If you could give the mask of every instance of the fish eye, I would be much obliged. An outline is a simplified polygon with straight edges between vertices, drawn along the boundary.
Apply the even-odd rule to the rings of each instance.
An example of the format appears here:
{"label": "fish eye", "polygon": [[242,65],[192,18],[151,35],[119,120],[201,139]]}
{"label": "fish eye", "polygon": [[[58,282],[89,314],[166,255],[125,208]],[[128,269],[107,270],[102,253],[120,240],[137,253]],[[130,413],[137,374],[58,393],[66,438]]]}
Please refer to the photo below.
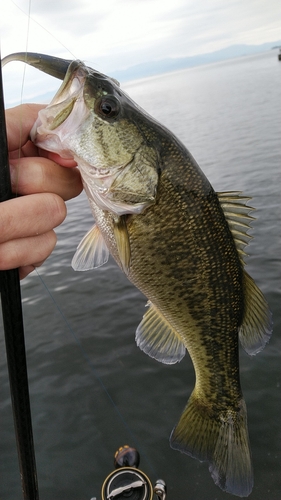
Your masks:
{"label": "fish eye", "polygon": [[120,108],[120,104],[118,100],[115,96],[111,95],[108,95],[101,98],[96,102],[95,109],[96,113],[105,118],[114,118],[119,114]]}

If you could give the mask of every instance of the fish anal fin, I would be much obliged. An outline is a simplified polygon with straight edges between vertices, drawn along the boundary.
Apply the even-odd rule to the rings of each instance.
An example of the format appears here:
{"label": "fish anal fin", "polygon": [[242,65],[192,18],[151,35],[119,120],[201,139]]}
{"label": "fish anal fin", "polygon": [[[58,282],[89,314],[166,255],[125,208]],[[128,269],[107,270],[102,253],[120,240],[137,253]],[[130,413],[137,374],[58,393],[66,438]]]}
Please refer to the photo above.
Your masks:
{"label": "fish anal fin", "polygon": [[245,270],[244,273],[244,301],[245,307],[243,321],[239,331],[239,338],[243,348],[248,354],[253,355],[261,351],[269,340],[272,332],[272,316],[268,305],[261,291],[253,280]]}
{"label": "fish anal fin", "polygon": [[131,254],[130,245],[126,222],[126,215],[122,215],[117,217],[113,222],[113,230],[117,248],[121,266],[126,275],[127,273],[128,275],[130,262]]}
{"label": "fish anal fin", "polygon": [[139,348],[151,357],[162,363],[169,364],[179,363],[186,353],[186,349],[178,333],[174,330],[170,324],[157,308],[150,302],[148,302],[149,307],[136,331],[136,342]]}
{"label": "fish anal fin", "polygon": [[87,233],[81,241],[77,248],[76,252],[72,260],[71,264],[74,270],[79,271],[84,271],[100,267],[108,261],[109,251],[106,245],[102,235],[98,227],[94,225],[91,230]]}
{"label": "fish anal fin", "polygon": [[248,213],[256,209],[246,204],[252,198],[244,196],[239,192],[234,191],[232,192],[221,192],[217,193],[220,204],[222,208],[235,242],[236,247],[241,261],[244,266],[244,256],[248,254],[244,253],[244,248],[252,237],[247,232],[251,227],[251,222],[255,219]]}
{"label": "fish anal fin", "polygon": [[230,409],[222,411],[217,415],[211,412],[209,407],[201,403],[193,393],[190,398],[179,422],[172,432],[170,439],[171,447],[202,461],[209,461],[209,470],[216,485],[226,492],[242,497],[248,496],[251,492],[253,485],[253,475],[250,449],[248,436],[246,408],[244,400],[240,400],[240,409],[236,412]]}

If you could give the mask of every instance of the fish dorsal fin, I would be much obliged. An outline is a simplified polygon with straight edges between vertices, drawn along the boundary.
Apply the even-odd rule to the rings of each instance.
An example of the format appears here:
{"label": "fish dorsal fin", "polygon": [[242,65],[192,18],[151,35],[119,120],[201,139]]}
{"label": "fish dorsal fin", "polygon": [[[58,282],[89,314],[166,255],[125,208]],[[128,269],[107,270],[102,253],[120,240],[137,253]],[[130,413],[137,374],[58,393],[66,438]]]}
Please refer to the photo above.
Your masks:
{"label": "fish dorsal fin", "polygon": [[[271,313],[264,297],[252,278],[244,270],[244,300],[245,308],[243,322],[239,331],[239,339],[244,349],[248,354],[253,355],[261,351],[265,345],[269,340],[272,329],[272,322]],[[251,221],[255,219],[247,213],[255,209],[245,204],[252,198],[241,196],[240,192],[225,192],[223,193],[217,193],[220,203],[234,239],[242,264],[244,265],[243,257],[247,255],[243,250],[251,237],[247,232],[251,227]]]}
{"label": "fish dorsal fin", "polygon": [[75,271],[84,271],[100,267],[108,261],[109,251],[106,245],[102,235],[98,227],[94,225],[91,230],[87,233],[81,241],[77,248],[76,252],[72,260],[71,265]]}
{"label": "fish dorsal fin", "polygon": [[126,220],[126,216],[122,215],[116,219],[113,223],[113,230],[120,261],[123,270],[125,274],[128,274],[131,254],[130,247],[129,237],[127,229]]}
{"label": "fish dorsal fin", "polygon": [[248,354],[253,355],[261,351],[269,340],[272,332],[272,316],[268,305],[262,293],[253,280],[245,270],[244,273],[244,300],[245,308],[243,322],[239,330],[239,338],[243,348]]}
{"label": "fish dorsal fin", "polygon": [[248,197],[242,196],[240,192],[232,192],[221,192],[217,193],[220,204],[222,208],[235,242],[236,247],[242,264],[244,265],[244,258],[247,254],[244,252],[244,248],[252,237],[247,232],[251,227],[251,221],[255,219],[251,215],[250,217],[249,212],[255,209],[245,204],[252,198]]}
{"label": "fish dorsal fin", "polygon": [[178,333],[173,329],[169,323],[155,306],[151,302],[147,302],[149,307],[136,331],[136,342],[139,348],[151,357],[162,363],[169,364],[174,364],[180,361],[185,356],[186,349]]}

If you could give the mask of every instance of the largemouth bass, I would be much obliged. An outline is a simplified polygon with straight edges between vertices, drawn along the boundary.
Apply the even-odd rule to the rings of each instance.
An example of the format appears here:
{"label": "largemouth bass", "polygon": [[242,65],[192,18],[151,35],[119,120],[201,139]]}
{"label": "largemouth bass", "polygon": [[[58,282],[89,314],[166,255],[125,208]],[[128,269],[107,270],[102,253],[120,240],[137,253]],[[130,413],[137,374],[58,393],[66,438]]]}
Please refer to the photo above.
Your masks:
{"label": "largemouth bass", "polygon": [[[249,238],[247,233],[251,221],[249,199],[236,192],[216,193],[188,150],[173,134],[147,114],[122,91],[116,81],[86,66],[81,61],[72,61],[67,71],[63,66],[61,77],[65,79],[49,106],[41,111],[31,133],[32,139],[36,145],[65,157],[72,157],[77,161],[96,224],[82,241],[73,260],[73,268],[84,270],[100,266],[108,260],[109,251],[130,281],[141,290],[148,299],[148,308],[136,331],[136,343],[145,353],[159,361],[168,364],[179,362],[188,350],[193,363],[196,377],[195,387],[181,416],[170,437],[171,447],[200,460],[209,462],[212,478],[221,489],[238,496],[249,496],[253,485],[253,474],[248,435],[246,407],[240,386],[238,340],[250,356],[259,352],[269,340],[271,329],[271,315],[263,295],[244,268],[243,249]],[[42,70],[50,72],[51,64],[41,59]],[[23,55],[28,63],[28,54]]]}

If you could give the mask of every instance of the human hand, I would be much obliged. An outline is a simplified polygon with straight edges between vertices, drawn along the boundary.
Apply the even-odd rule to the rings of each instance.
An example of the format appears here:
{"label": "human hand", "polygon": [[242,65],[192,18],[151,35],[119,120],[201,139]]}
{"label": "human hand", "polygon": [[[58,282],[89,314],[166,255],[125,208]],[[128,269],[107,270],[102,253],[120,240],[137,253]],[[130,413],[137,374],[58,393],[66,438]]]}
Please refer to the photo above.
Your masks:
{"label": "human hand", "polygon": [[[29,140],[29,133],[40,109],[45,106],[34,104],[25,104],[6,111],[6,121],[12,189],[18,197],[6,201],[0,204],[0,270],[18,268],[21,279],[43,263],[55,247],[56,241],[56,236],[53,229],[63,222],[66,215],[66,208],[65,201],[78,195],[82,190],[82,184],[80,174],[77,168],[64,168],[65,165],[75,167],[76,163],[72,160],[64,160],[53,154],[39,149]],[[53,160],[59,161],[60,165]]]}

